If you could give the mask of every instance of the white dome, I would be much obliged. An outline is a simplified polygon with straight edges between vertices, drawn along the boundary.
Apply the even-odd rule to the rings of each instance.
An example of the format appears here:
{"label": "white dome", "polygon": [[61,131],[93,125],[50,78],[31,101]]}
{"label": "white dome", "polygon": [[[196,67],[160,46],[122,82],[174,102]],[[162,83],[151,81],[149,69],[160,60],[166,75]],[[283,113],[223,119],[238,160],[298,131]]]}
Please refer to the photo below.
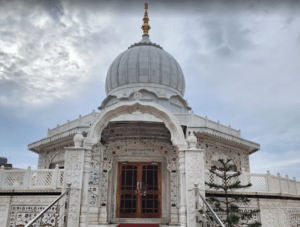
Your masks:
{"label": "white dome", "polygon": [[117,57],[110,66],[106,78],[106,92],[108,96],[123,89],[133,88],[134,90],[139,89],[155,89],[166,90],[179,95],[183,97],[185,89],[185,80],[180,66],[176,60],[159,46],[151,42],[147,35],[143,35],[142,41],[131,46]]}

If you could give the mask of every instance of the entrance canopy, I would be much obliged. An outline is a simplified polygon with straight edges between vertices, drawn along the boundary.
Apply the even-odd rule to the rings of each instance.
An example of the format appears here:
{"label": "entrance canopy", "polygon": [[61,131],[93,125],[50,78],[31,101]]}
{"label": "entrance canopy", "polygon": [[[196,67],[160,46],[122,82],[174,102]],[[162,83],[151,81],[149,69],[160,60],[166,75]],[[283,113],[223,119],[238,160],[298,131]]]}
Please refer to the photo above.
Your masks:
{"label": "entrance canopy", "polygon": [[100,140],[102,131],[107,125],[111,120],[123,114],[131,114],[135,112],[135,111],[139,111],[143,114],[149,114],[163,121],[165,125],[171,133],[171,139],[172,143],[180,149],[184,149],[187,148],[187,143],[184,136],[182,129],[177,119],[170,111],[159,105],[155,103],[149,103],[139,101],[127,102],[118,103],[112,106],[105,109],[98,117],[95,122],[91,125],[90,130],[87,137],[84,141],[84,148],[90,148]]}

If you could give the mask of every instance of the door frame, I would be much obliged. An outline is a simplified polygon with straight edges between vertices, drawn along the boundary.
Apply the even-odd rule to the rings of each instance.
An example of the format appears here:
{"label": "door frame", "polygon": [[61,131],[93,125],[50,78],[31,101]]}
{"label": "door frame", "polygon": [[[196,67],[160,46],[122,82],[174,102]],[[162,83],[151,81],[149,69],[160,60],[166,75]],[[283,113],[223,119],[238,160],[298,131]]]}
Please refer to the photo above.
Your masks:
{"label": "door frame", "polygon": [[[121,191],[122,181],[122,170],[119,168],[128,165],[132,165],[137,167],[136,172],[137,170],[137,177],[136,181],[138,182],[142,182],[143,174],[143,166],[154,166],[158,167],[157,170],[157,178],[158,182],[157,183],[158,189],[156,190],[158,193],[158,208],[157,206],[158,213],[156,213],[157,216],[160,216],[155,218],[161,218],[162,206],[162,201],[161,203],[162,195],[162,182],[161,173],[162,163],[160,162],[155,162],[158,163],[154,165],[150,162],[126,162],[126,164],[122,164],[122,162],[118,162],[118,167],[117,186],[118,184],[117,190],[117,194],[118,194],[121,194],[122,190]],[[137,198],[136,203],[136,216],[140,216],[140,218],[154,218],[152,217],[144,217],[150,215],[147,213],[143,213],[142,210],[142,206],[143,196],[138,193],[136,194],[135,194]],[[120,216],[116,218],[120,218],[121,214],[119,211],[121,208],[121,196],[119,195],[119,199],[117,195],[116,216]],[[156,214],[155,213],[151,213],[150,216]],[[131,190],[136,192],[138,191],[136,190]],[[140,192],[143,193],[143,190]],[[139,217],[135,217],[133,218],[137,218]]]}
{"label": "door frame", "polygon": [[[110,172],[109,180],[108,195],[108,223],[145,223],[168,224],[170,221],[170,175],[167,169],[167,164],[165,156],[147,157],[140,157],[136,156],[132,157],[119,156],[114,158],[112,169]],[[117,203],[116,199],[117,195],[118,178],[118,163],[123,161],[134,162],[161,162],[161,168],[162,190],[161,188],[162,196],[161,205],[162,211],[161,218],[116,218],[117,207]]]}

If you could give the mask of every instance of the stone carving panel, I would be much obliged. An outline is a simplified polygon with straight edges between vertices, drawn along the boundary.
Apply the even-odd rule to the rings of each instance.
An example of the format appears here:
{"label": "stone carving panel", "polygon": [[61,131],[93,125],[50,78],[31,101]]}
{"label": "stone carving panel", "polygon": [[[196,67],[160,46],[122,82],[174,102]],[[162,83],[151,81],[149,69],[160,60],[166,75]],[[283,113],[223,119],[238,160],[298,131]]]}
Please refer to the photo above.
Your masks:
{"label": "stone carving panel", "polygon": [[89,180],[89,184],[91,185],[95,185],[99,183],[99,163],[97,159],[93,158],[90,163],[90,167]]}
{"label": "stone carving panel", "polygon": [[197,148],[205,149],[205,157],[204,155],[205,166],[206,170],[211,168],[211,164],[212,158],[216,155],[224,156],[228,156],[232,160],[235,165],[237,169],[237,171],[240,171],[242,167],[246,169],[244,170],[248,172],[250,171],[249,164],[249,158],[247,154],[230,149],[229,149],[212,144],[209,143],[204,140],[198,138]]}
{"label": "stone carving panel", "polygon": [[279,223],[278,216],[279,216],[277,208],[273,209],[262,209],[261,214],[262,212],[262,216],[264,227],[282,227],[278,225],[280,224]]}
{"label": "stone carving panel", "polygon": [[6,205],[0,205],[0,227],[4,227],[6,226],[7,216],[7,214],[6,216],[8,206]]}
{"label": "stone carving panel", "polygon": [[[264,200],[264,199],[259,201],[262,217],[262,222],[263,226],[269,227],[273,226],[288,227],[297,227],[300,223],[300,202],[298,201],[282,200]],[[272,216],[274,221],[270,220]]]}
{"label": "stone carving panel", "polygon": [[[34,217],[47,207],[48,206],[34,205],[28,205],[30,206],[22,205],[12,205],[10,214],[9,227],[22,227],[29,223]],[[56,221],[54,214],[56,210],[56,206],[54,206],[48,211],[46,213],[42,219],[42,223],[46,223],[42,226],[52,227],[55,227]],[[40,219],[32,226],[36,227],[40,226]]]}
{"label": "stone carving panel", "polygon": [[60,153],[64,153],[65,151],[65,147],[70,147],[75,145],[72,143],[70,144],[65,145],[50,149],[50,150],[41,151],[39,154],[38,167],[38,169],[48,169],[52,160],[56,155]]}

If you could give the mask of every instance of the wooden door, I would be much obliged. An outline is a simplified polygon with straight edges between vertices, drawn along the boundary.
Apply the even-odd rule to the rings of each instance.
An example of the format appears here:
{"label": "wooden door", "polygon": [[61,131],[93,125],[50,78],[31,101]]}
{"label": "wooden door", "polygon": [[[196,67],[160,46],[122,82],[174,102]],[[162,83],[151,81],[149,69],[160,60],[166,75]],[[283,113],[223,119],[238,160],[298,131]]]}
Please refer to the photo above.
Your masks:
{"label": "wooden door", "polygon": [[135,162],[130,162],[126,163],[118,162],[118,174],[117,197],[117,207],[116,218],[161,218],[161,163]]}

